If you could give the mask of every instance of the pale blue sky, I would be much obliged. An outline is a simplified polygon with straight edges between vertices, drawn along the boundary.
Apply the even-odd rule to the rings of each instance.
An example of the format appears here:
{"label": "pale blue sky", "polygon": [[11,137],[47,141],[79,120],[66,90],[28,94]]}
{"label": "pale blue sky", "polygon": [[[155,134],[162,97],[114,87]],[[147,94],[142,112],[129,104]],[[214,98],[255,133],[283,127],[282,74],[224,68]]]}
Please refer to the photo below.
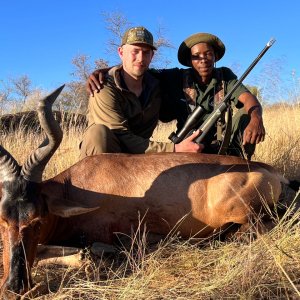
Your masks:
{"label": "pale blue sky", "polygon": [[103,1],[89,0],[81,1],[75,0],[71,1],[57,0],[46,1],[40,0],[24,0],[6,1],[2,0],[0,8],[0,80],[27,74],[32,80],[34,85],[46,89],[50,89],[71,80],[70,73],[73,71],[71,61],[77,54],[85,54],[91,56],[92,60],[101,57],[110,60],[109,55],[105,51],[105,44],[109,35],[100,12],[120,11],[135,25],[142,25],[154,32],[159,23],[165,28],[165,34],[174,45],[176,49],[167,51],[173,66],[180,66],[177,62],[177,48],[186,37],[197,32],[209,32],[218,35],[226,46],[226,54],[217,66],[239,66],[239,76],[243,72],[262,49],[272,36],[277,41],[255,68],[255,72],[247,77],[246,83],[266,64],[280,60],[286,77],[295,70],[298,78],[300,73],[300,61],[298,55],[300,47],[299,31],[300,5],[300,0],[272,1],[255,0],[243,1],[207,1],[165,1],[161,0],[141,1],[133,1],[115,0]]}

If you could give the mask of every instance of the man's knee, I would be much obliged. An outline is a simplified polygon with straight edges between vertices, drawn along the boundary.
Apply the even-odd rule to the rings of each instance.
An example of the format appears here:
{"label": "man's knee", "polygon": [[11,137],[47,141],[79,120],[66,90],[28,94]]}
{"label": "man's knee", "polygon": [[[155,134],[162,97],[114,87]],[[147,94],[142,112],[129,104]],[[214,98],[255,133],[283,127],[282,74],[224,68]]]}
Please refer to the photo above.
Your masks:
{"label": "man's knee", "polygon": [[83,140],[80,144],[80,158],[83,158],[87,156],[96,155],[102,153],[112,153],[121,152],[121,148],[118,139],[115,135],[107,126],[100,124],[96,124],[89,127],[84,134]]}

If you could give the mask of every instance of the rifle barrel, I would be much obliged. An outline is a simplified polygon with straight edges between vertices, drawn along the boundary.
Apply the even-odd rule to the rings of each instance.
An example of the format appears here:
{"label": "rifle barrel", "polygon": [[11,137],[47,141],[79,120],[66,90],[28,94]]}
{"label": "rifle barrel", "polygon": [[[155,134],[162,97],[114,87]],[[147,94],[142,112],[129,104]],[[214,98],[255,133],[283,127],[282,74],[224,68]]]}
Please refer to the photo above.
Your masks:
{"label": "rifle barrel", "polygon": [[266,45],[256,58],[246,70],[232,88],[230,92],[224,97],[223,101],[228,101],[228,100],[241,83],[251,71],[270,47],[274,44],[276,40],[275,39],[271,39]]}
{"label": "rifle barrel", "polygon": [[[276,41],[275,39],[271,39],[266,45],[262,51],[259,54],[256,58],[251,64],[240,78],[239,80],[235,85],[239,84],[238,83],[238,82],[242,82],[245,78],[250,72],[259,61],[262,57],[275,42]],[[232,87],[234,88],[236,86]],[[235,90],[237,88],[233,89]]]}

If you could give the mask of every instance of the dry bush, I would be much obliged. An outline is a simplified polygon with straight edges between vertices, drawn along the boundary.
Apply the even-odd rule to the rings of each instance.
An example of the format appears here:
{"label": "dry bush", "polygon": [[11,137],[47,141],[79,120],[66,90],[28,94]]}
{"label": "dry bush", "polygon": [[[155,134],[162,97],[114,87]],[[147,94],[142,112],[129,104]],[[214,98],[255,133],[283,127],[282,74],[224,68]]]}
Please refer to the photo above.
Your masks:
{"label": "dry bush", "polygon": [[[35,296],[28,294],[29,299],[300,299],[300,233],[298,221],[299,213],[291,216],[287,213],[283,219],[277,219],[278,225],[269,233],[258,237],[254,242],[242,243],[237,240],[225,243],[217,238],[206,242],[194,240],[183,241],[175,237],[169,237],[155,246],[147,244],[146,233],[142,230],[133,237],[130,247],[121,247],[119,253],[113,256],[105,256],[86,263],[79,269],[54,266],[55,265],[36,266],[33,271],[33,278],[37,284]],[[300,178],[299,167],[300,107],[283,106],[265,109],[265,124],[268,134],[265,142],[257,147],[256,159],[269,163],[288,176]],[[73,128],[64,128],[64,141],[46,168],[45,178],[51,177],[78,161],[79,155],[78,145],[83,131]],[[30,151],[40,143],[42,136],[30,133],[26,135],[22,131],[4,136],[1,143],[22,163]],[[154,136],[160,140],[166,140],[171,131],[175,129],[174,123],[169,124],[159,124]]]}

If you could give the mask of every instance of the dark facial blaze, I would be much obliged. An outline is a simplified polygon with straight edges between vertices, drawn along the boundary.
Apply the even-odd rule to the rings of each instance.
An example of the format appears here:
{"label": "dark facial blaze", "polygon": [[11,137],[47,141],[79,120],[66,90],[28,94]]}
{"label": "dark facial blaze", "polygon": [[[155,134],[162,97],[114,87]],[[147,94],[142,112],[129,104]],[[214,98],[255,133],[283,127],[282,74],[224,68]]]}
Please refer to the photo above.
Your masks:
{"label": "dark facial blaze", "polygon": [[29,182],[21,178],[16,179],[18,180],[2,183],[2,195],[0,203],[0,225],[3,243],[3,252],[4,266],[8,266],[4,273],[1,289],[4,297],[12,292],[19,294],[23,293],[31,287],[30,268],[32,266],[38,242],[40,224],[43,210],[38,197],[39,192],[37,183]]}

